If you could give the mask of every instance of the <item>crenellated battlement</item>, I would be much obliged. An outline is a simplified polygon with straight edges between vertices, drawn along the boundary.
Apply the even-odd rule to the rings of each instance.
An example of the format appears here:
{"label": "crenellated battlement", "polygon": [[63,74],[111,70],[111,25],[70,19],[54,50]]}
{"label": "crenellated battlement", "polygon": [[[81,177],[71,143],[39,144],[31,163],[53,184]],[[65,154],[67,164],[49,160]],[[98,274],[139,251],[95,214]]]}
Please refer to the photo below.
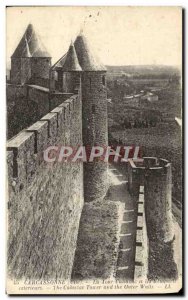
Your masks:
{"label": "crenellated battlement", "polygon": [[81,100],[79,95],[74,95],[61,104],[55,108],[50,112],[44,116],[38,121],[26,129],[22,131],[7,142],[7,147],[9,178],[18,178],[20,182],[26,180],[30,181],[34,175],[38,166],[41,162],[43,158],[42,155],[43,151],[50,145],[61,144],[69,145],[73,146],[78,143],[81,144],[81,133],[80,131],[76,137],[74,130],[75,117],[78,123],[81,123]]}
{"label": "crenellated battlement", "polygon": [[[168,265],[168,271],[171,274],[166,276],[173,279],[177,277],[177,267],[174,261],[174,238],[175,234],[172,213],[172,180],[171,163],[165,159],[154,157],[143,157],[143,159],[138,162],[131,160],[128,163],[128,185],[129,191],[138,205],[137,219],[142,218],[141,223],[137,224],[137,232],[138,240],[136,240],[137,245],[136,250],[135,262],[136,266],[135,271],[135,276],[138,277],[144,273],[149,266],[148,272],[151,272],[152,267],[155,271],[155,276],[160,276],[161,265],[160,260],[165,261]],[[148,240],[148,246],[144,240]],[[140,266],[136,264],[136,262],[139,262]]]}
{"label": "crenellated battlement", "polygon": [[8,259],[9,275],[18,278],[22,278],[26,276],[33,278],[40,278],[42,269],[42,278],[48,278],[57,277],[70,278],[73,264],[80,217],[83,205],[83,167],[82,162],[72,163],[62,163],[55,162],[50,164],[44,160],[43,155],[44,150],[49,146],[60,145],[69,145],[74,146],[82,144],[82,108],[80,95],[73,95],[63,103],[56,107],[32,125],[15,136],[7,142],[7,160],[8,182],[8,192],[9,196],[8,203],[8,230],[9,234],[8,243]]}

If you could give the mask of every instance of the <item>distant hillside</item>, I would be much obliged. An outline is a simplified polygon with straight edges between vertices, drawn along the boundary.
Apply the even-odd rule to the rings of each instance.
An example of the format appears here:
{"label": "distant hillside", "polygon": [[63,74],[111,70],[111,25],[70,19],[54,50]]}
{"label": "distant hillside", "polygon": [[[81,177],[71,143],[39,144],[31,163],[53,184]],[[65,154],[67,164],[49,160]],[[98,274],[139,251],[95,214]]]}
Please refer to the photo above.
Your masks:
{"label": "distant hillside", "polygon": [[119,76],[124,75],[122,74],[129,75],[135,77],[149,77],[151,76],[166,78],[173,76],[180,76],[180,71],[177,67],[160,65],[134,65],[136,66],[130,65],[126,66],[106,66],[108,74]]}
{"label": "distant hillside", "polygon": [[[146,78],[150,77],[161,78],[168,78],[172,76],[175,76],[180,77],[180,70],[176,67],[171,66],[155,65],[141,65],[135,66],[130,65],[126,66],[106,66],[107,70],[107,76],[118,76],[127,75],[136,78]],[[10,67],[6,67],[6,73],[9,79],[10,73]]]}

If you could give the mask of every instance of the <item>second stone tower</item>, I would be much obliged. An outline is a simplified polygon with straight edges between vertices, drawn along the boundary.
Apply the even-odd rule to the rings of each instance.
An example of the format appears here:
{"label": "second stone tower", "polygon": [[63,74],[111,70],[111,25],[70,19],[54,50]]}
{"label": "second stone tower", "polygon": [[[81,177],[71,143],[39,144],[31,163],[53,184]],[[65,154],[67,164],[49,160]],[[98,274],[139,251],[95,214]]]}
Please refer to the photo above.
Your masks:
{"label": "second stone tower", "polygon": [[[94,146],[99,146],[105,148],[108,146],[108,138],[107,115],[107,100],[106,77],[106,69],[92,54],[87,41],[84,35],[80,34],[76,39],[74,44],[76,51],[79,63],[82,69],[81,82],[82,106],[83,134],[83,145],[89,150]],[[84,163],[84,197],[86,202],[92,201],[104,197],[107,189],[107,170],[108,164],[100,159],[94,161]]]}

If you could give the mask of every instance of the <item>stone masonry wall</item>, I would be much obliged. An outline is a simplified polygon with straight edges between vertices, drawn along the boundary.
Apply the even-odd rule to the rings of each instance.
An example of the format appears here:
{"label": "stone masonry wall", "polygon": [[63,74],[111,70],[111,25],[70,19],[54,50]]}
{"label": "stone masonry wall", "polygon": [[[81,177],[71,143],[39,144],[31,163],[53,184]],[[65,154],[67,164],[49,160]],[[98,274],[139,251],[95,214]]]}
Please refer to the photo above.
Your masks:
{"label": "stone masonry wall", "polygon": [[31,62],[30,58],[26,58],[22,57],[24,58],[11,58],[11,83],[16,84],[24,84],[29,82],[31,78]]}
{"label": "stone masonry wall", "polygon": [[37,57],[31,59],[31,83],[36,84],[37,84],[37,80],[36,79],[37,77],[47,79],[49,79],[49,73],[51,65],[51,58]]}
{"label": "stone masonry wall", "polygon": [[31,77],[31,67],[30,58],[21,58],[21,84],[25,84],[29,82]]}
{"label": "stone masonry wall", "polygon": [[36,103],[38,108],[38,119],[45,115],[46,114],[50,111],[50,105],[49,94],[49,90],[45,88],[41,87],[36,87],[35,85],[31,85],[27,87],[27,98]]}
{"label": "stone masonry wall", "polygon": [[68,93],[50,94],[48,89],[41,86],[31,85],[21,85],[7,84],[6,92],[7,100],[7,133],[8,139],[11,138],[25,128],[26,128],[32,124],[37,121],[51,110],[62,103],[67,99],[71,97],[73,94]]}
{"label": "stone masonry wall", "polygon": [[73,263],[78,232],[80,217],[83,205],[83,170],[81,162],[73,163],[61,163],[55,162],[50,164],[44,161],[42,153],[48,145],[61,144],[76,146],[82,143],[81,104],[81,99],[77,96],[73,96],[67,100],[30,127],[8,141],[7,156],[8,178],[8,269],[9,277],[37,279],[41,278],[46,279],[53,278],[70,279]]}
{"label": "stone masonry wall", "polygon": [[27,88],[27,95],[29,99],[37,104],[38,108],[38,118],[40,118],[46,114],[51,110],[62,103],[73,95],[73,93],[49,93],[49,89],[44,87],[33,85],[29,85]]}
{"label": "stone masonry wall", "polygon": [[16,84],[20,84],[21,82],[21,59],[19,58],[12,58],[11,61],[11,83]]}
{"label": "stone masonry wall", "polygon": [[102,199],[102,200],[85,203],[81,218],[77,245],[72,276],[73,280],[85,280],[97,278],[101,278],[106,279],[115,277],[118,257],[118,253],[120,240],[121,222],[123,218],[123,208],[120,202],[116,202]]}
{"label": "stone masonry wall", "polygon": [[73,93],[61,93],[55,92],[57,93],[51,93],[50,96],[50,107],[51,109],[59,105],[67,99],[73,95]]}
{"label": "stone masonry wall", "polygon": [[6,89],[6,95],[7,101],[10,101],[16,97],[21,97],[21,96],[25,97],[27,94],[27,86],[25,85],[19,85],[11,84],[7,84]]}
{"label": "stone masonry wall", "polygon": [[25,85],[17,85],[7,84],[6,92],[7,100],[7,138],[9,139],[20,132],[22,130],[35,122],[39,119],[38,112],[38,105],[29,99],[28,100],[27,93],[27,86]]}

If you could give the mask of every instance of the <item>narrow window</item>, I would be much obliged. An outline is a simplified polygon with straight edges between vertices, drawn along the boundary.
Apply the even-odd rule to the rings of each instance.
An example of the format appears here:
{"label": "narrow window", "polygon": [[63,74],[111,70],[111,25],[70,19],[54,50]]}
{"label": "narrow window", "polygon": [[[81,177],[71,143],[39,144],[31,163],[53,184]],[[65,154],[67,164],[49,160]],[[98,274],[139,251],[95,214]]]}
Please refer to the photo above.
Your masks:
{"label": "narrow window", "polygon": [[89,78],[90,86],[90,91],[91,89],[91,78]]}
{"label": "narrow window", "polygon": [[102,76],[102,84],[105,86],[106,85],[106,81],[105,76]]}
{"label": "narrow window", "polygon": [[96,110],[95,112],[95,105],[92,105],[92,114],[95,114]]}

